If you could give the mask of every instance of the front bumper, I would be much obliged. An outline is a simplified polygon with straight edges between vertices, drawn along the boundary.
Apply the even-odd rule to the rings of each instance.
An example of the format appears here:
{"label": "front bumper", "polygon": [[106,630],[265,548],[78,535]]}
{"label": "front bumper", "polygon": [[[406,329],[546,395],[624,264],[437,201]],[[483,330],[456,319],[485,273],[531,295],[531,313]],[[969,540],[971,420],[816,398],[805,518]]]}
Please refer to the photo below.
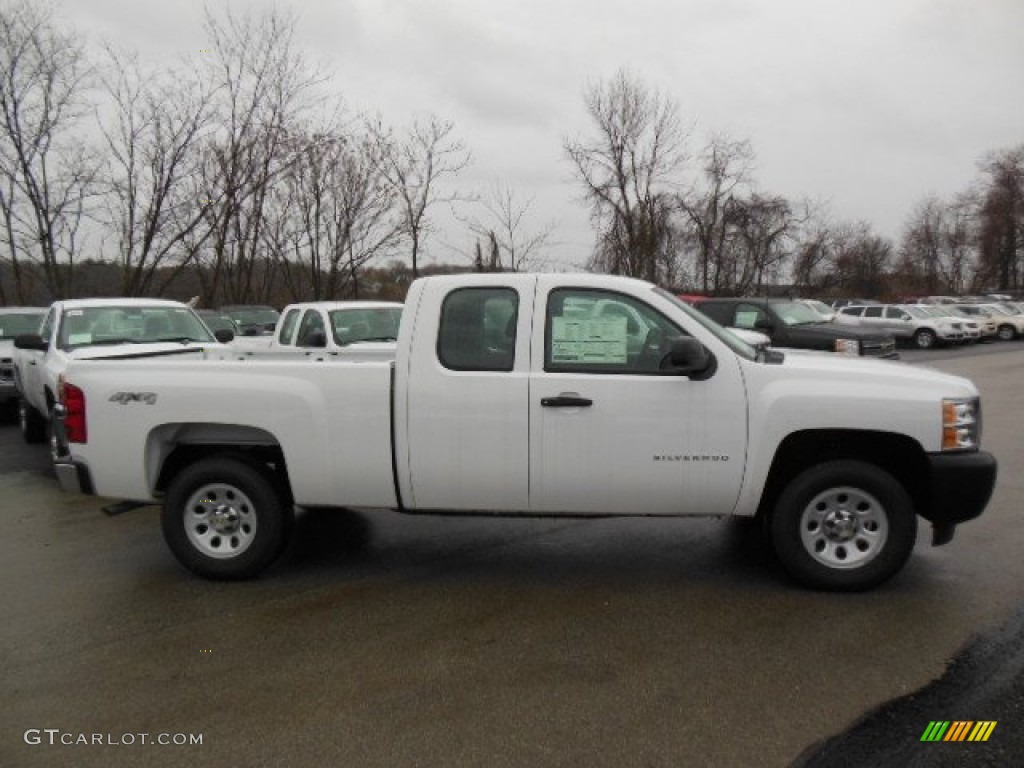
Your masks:
{"label": "front bumper", "polygon": [[966,453],[929,454],[929,500],[918,513],[932,523],[935,529],[934,543],[938,544],[948,542],[956,525],[978,517],[987,505],[994,489],[997,475],[997,460],[989,452],[979,451]]}

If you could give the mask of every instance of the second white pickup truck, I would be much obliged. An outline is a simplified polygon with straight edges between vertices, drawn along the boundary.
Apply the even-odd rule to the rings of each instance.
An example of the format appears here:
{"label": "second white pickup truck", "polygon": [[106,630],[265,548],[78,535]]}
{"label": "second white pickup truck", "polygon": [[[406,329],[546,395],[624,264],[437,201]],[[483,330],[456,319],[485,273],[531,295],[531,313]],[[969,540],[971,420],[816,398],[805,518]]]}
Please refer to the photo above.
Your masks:
{"label": "second white pickup truck", "polygon": [[[57,473],[65,489],[142,502],[162,501],[163,536],[181,563],[202,576],[227,579],[253,577],[272,563],[287,543],[295,506],[389,508],[410,512],[520,515],[755,516],[763,521],[769,543],[792,576],[815,589],[870,589],[899,571],[915,546],[918,515],[932,523],[934,544],[948,543],[956,525],[982,514],[996,481],[996,459],[979,449],[981,418],[978,391],[968,380],[920,368],[826,353],[755,351],[677,298],[645,282],[612,276],[500,274],[433,277],[415,281],[405,302],[394,361],[310,362],[165,359],[69,363],[57,410]],[[598,303],[620,303],[624,311],[594,315]],[[627,318],[642,322],[642,341],[637,345]]]}

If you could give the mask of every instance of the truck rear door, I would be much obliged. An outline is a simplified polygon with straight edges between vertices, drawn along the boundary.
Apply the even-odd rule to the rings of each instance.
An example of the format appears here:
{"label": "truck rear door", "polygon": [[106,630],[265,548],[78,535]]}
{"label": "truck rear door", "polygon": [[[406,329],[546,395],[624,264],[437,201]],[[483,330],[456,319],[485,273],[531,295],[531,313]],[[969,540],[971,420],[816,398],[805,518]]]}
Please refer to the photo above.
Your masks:
{"label": "truck rear door", "polygon": [[[422,510],[482,510],[516,512],[529,511],[529,451],[530,331],[536,277],[520,275],[491,275],[455,283],[437,279],[427,282],[418,305],[440,314],[430,318],[426,309],[417,314],[413,339],[400,339],[399,346],[408,349],[408,356],[400,356],[397,365],[408,364],[408,371],[399,371],[399,379],[412,385],[396,390],[396,448],[402,497],[405,506]],[[418,308],[407,305],[406,311],[416,313]]]}

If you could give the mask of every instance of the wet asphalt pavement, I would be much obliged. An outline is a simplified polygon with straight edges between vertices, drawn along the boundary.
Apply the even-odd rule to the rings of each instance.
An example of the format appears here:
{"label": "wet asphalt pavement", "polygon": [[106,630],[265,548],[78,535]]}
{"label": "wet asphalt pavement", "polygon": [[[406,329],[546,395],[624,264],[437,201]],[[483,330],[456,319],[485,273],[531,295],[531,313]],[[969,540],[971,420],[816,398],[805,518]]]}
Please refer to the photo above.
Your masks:
{"label": "wet asphalt pavement", "polygon": [[[181,570],[164,547],[154,506],[111,518],[101,512],[104,500],[62,494],[47,470],[45,449],[21,444],[14,424],[0,426],[0,570],[5,598],[0,631],[0,668],[5,694],[0,716],[0,766],[579,766],[1002,765],[1021,763],[1024,564],[1019,500],[1024,482],[1024,412],[1019,407],[1024,348],[934,361],[935,367],[971,376],[982,391],[986,419],[983,445],[1000,459],[1000,483],[985,515],[960,528],[952,545],[931,549],[925,525],[908,567],[888,585],[868,594],[830,595],[794,587],[763,552],[748,525],[715,520],[496,520],[407,517],[388,512],[324,511],[301,514],[287,555],[258,581],[237,584],[207,583]],[[921,743],[921,734],[933,720],[995,720],[999,723],[986,743]],[[944,680],[928,688],[971,641]],[[154,744],[200,736],[202,744]]]}

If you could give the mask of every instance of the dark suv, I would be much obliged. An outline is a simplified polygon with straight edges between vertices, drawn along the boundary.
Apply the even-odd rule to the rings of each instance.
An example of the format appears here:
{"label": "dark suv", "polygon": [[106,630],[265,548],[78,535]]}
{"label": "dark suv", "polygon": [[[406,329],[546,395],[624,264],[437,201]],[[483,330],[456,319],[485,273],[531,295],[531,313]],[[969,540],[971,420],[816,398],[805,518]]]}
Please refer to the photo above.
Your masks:
{"label": "dark suv", "polygon": [[874,332],[822,321],[819,315],[804,304],[786,299],[758,298],[709,298],[695,302],[695,307],[722,326],[730,326],[758,331],[769,336],[773,347],[783,347],[830,351],[886,358],[898,358],[892,334]]}

